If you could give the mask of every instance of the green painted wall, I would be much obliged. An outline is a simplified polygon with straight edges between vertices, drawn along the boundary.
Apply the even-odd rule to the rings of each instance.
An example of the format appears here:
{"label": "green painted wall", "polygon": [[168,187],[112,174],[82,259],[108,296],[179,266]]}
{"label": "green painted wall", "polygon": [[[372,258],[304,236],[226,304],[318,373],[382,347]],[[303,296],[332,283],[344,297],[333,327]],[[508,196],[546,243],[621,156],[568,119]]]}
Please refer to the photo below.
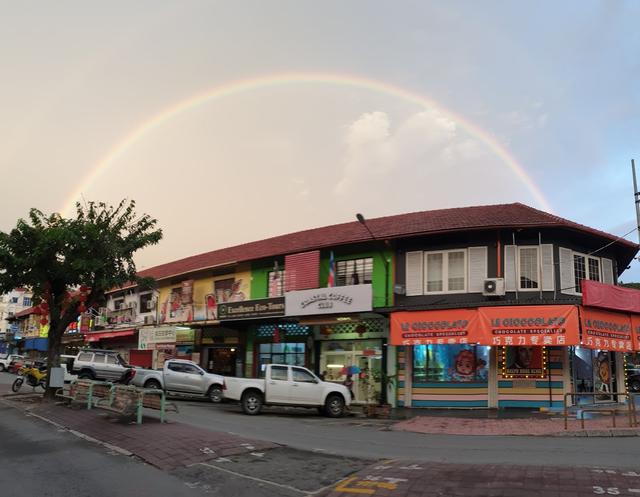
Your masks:
{"label": "green painted wall", "polygon": [[[385,277],[388,290],[388,299],[387,306],[393,305],[393,254],[392,250],[365,252],[342,252],[334,249],[334,257],[336,261],[373,257],[373,263],[372,287],[373,293],[373,307],[385,307]],[[273,270],[273,261],[252,262],[251,299],[267,298],[268,294],[268,273]],[[319,287],[326,287],[329,268],[330,251],[322,251],[320,261],[319,280]],[[385,265],[382,257],[383,253],[389,262],[388,267],[388,275],[385,275]],[[278,261],[278,268],[284,268],[284,261]]]}
{"label": "green painted wall", "polygon": [[[269,261],[265,261],[253,262],[251,268],[252,274],[250,298],[253,299],[268,298],[268,273],[274,270],[274,260]],[[284,268],[284,260],[278,260],[278,266],[280,269]]]}
{"label": "green painted wall", "polygon": [[[345,252],[343,253],[338,250],[334,250],[334,260],[337,262],[343,260],[358,259],[372,257],[373,261],[372,288],[373,296],[373,307],[385,307],[385,266],[382,255],[388,260],[388,275],[386,275],[388,292],[387,295],[388,301],[387,306],[393,305],[393,253],[391,250],[366,252],[357,252],[353,253]],[[320,287],[326,287],[328,276],[330,251],[324,251],[321,253],[320,270]]]}

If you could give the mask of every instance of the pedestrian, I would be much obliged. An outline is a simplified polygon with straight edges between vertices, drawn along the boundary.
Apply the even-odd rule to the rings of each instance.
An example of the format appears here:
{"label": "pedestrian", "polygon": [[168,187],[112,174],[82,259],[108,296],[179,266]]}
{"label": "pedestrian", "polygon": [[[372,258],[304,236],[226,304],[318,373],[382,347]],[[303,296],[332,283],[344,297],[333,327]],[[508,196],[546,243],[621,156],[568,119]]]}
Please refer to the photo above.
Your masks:
{"label": "pedestrian", "polygon": [[343,382],[343,385],[349,390],[352,402],[354,399],[353,387],[354,383],[352,378],[352,374],[347,374],[346,378]]}
{"label": "pedestrian", "polygon": [[325,369],[319,376],[320,380],[322,381],[326,381],[327,372]]}

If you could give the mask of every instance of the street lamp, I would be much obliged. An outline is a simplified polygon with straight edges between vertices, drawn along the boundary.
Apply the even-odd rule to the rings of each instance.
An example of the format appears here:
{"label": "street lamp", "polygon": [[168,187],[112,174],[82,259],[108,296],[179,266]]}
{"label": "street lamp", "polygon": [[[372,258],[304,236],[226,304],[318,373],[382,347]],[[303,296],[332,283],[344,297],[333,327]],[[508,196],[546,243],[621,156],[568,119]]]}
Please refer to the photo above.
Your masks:
{"label": "street lamp", "polygon": [[[385,290],[385,307],[388,306],[388,289],[389,267],[389,263],[384,253],[379,250],[385,269],[385,282],[384,286]],[[371,237],[374,241],[378,241],[378,240],[368,226],[364,217],[361,213],[357,213],[356,217],[359,223],[363,225]],[[385,245],[388,245],[388,242],[384,241]]]}

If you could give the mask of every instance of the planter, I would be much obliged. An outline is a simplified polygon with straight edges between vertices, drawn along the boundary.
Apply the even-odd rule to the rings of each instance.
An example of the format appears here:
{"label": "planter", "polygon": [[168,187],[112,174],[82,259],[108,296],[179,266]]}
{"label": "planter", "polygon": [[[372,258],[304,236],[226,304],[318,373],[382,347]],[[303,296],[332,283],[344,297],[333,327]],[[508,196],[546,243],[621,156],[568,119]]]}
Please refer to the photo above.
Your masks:
{"label": "planter", "polygon": [[389,419],[391,416],[391,412],[392,406],[389,404],[378,405],[374,404],[368,404],[364,406],[363,411],[366,417],[372,418]]}

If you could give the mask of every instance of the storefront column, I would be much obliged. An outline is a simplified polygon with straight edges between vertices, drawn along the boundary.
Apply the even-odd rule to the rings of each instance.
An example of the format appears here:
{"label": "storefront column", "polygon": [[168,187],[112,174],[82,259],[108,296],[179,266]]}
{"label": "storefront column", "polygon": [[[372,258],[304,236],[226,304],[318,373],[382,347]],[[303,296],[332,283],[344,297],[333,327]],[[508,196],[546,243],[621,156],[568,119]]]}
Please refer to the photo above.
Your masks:
{"label": "storefront column", "polygon": [[[564,394],[572,392],[574,388],[573,383],[571,376],[571,372],[573,369],[571,366],[571,359],[572,361],[571,353],[572,347],[565,347],[563,357],[563,390]],[[571,396],[567,396],[567,405],[572,407],[574,399]]]}
{"label": "storefront column", "polygon": [[404,372],[405,370],[404,387],[404,407],[412,407],[412,388],[413,366],[413,346],[404,346],[405,354],[405,365]]}
{"label": "storefront column", "polygon": [[[623,353],[617,352],[613,355],[615,356],[616,378],[617,392],[627,392],[626,382],[625,381],[624,360]],[[628,400],[624,397],[620,397],[616,400],[619,402],[625,402]]]}
{"label": "storefront column", "polygon": [[395,381],[391,383],[387,382],[386,386],[387,390],[387,401],[393,407],[397,407],[397,382],[398,378],[397,373],[398,372],[397,365],[397,347],[389,345],[387,345],[386,350],[387,354],[386,371],[388,377],[395,377]]}
{"label": "storefront column", "polygon": [[498,377],[499,347],[492,347],[489,357],[488,391],[488,408],[498,408]]}

